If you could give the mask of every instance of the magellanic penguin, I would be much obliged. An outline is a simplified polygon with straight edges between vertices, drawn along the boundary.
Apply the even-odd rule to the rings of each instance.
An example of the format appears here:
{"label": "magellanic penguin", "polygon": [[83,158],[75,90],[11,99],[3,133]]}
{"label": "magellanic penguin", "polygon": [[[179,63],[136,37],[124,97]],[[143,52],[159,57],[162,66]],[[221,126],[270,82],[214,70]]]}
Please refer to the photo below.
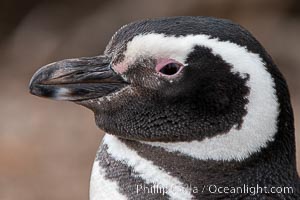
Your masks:
{"label": "magellanic penguin", "polygon": [[103,55],[99,56],[63,60],[43,67],[35,73],[30,84],[30,92],[35,95],[60,100],[68,100],[91,109],[95,115],[97,125],[106,132],[94,162],[91,178],[90,200],[157,199],[174,199],[178,200],[201,199],[300,199],[298,175],[296,169],[294,127],[293,114],[286,82],[271,58],[262,46],[247,30],[228,20],[205,17],[172,17],[134,22],[123,27],[114,34]]}

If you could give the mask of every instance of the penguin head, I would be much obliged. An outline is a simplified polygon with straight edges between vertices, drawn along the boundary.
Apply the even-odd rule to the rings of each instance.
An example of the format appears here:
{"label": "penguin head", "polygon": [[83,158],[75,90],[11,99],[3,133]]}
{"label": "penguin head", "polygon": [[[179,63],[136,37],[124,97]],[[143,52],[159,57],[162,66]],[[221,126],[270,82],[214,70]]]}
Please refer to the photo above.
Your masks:
{"label": "penguin head", "polygon": [[[171,142],[176,141],[190,141],[195,140],[202,141],[212,138],[226,137],[229,133],[234,136],[227,136],[228,142],[234,137],[239,137],[238,141],[244,142],[249,146],[261,145],[273,140],[277,129],[279,113],[279,102],[275,76],[282,82],[281,93],[288,94],[283,78],[264,49],[249,32],[240,26],[227,20],[204,17],[174,17],[168,18],[138,21],[124,26],[113,36],[106,49],[103,56],[63,60],[46,66],[40,69],[33,77],[30,84],[30,92],[36,95],[61,100],[73,101],[90,109],[94,112],[97,125],[108,133],[131,140]],[[290,105],[288,99],[285,105]]]}

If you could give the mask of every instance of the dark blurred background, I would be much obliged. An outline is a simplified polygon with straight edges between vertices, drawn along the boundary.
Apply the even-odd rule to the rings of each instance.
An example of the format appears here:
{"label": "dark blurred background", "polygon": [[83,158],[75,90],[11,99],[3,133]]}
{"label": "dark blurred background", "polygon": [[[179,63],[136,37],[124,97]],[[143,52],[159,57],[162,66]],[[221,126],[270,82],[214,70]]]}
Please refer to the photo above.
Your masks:
{"label": "dark blurred background", "polygon": [[289,84],[295,115],[296,131],[299,135],[300,99],[300,4],[300,0],[209,0],[205,1],[193,0],[178,1],[172,0],[153,0],[149,1],[137,0],[122,1],[112,0],[87,0],[83,1],[61,0],[52,1],[30,0],[23,1],[11,0],[1,0],[0,5],[0,121],[0,200],[36,200],[40,199],[73,200],[88,199],[88,189],[90,172],[96,150],[103,133],[96,127],[92,113],[86,109],[71,103],[46,100],[29,95],[28,90],[28,84],[31,77],[38,68],[50,62],[66,58],[97,55],[101,54],[113,33],[121,26],[134,20],[164,16],[185,15],[200,15],[227,18],[241,24],[253,33],[271,55],[285,76]]}

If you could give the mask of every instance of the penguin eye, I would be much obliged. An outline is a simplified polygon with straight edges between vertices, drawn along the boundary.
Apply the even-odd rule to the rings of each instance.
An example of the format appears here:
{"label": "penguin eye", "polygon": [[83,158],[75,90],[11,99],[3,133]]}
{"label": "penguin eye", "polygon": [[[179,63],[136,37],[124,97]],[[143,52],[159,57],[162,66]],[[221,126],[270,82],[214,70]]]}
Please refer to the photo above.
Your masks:
{"label": "penguin eye", "polygon": [[175,63],[169,63],[163,66],[159,71],[160,73],[164,75],[171,76],[176,74],[181,70],[182,66],[181,64],[177,63],[173,62]]}

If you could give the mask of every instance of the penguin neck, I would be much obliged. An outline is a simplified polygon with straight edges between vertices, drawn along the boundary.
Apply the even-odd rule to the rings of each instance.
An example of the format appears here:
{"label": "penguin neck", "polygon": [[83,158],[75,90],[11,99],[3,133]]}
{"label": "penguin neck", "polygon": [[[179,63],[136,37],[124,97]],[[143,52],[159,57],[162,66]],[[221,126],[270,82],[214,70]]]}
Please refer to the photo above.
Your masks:
{"label": "penguin neck", "polygon": [[[223,160],[201,159],[196,158],[190,154],[184,154],[182,150],[176,151],[176,143],[167,143],[163,146],[157,145],[151,145],[151,142],[142,142],[124,139],[118,139],[129,148],[135,152],[142,158],[147,160],[165,171],[172,176],[179,178],[184,183],[193,186],[198,186],[202,183],[209,184],[215,184],[236,185],[246,184],[250,185],[261,184],[264,186],[270,184],[289,185],[297,179],[296,165],[295,160],[294,144],[293,137],[290,138],[286,137],[282,138],[280,134],[276,139],[258,152],[250,155],[250,156],[241,160]],[[186,144],[192,150],[198,146],[190,142]],[[287,147],[284,145],[287,143],[292,146]],[[291,140],[288,142],[283,142],[282,139],[285,140]],[[182,148],[181,143],[178,148],[178,149]],[[280,177],[285,177],[285,179],[281,179]]]}
{"label": "penguin neck", "polygon": [[[110,181],[116,181],[120,187],[114,190],[133,195],[136,190],[136,186],[154,187],[153,184],[157,184],[160,188],[175,189],[169,194],[171,199],[192,199],[192,195],[197,199],[202,199],[211,194],[209,190],[197,193],[197,191],[202,190],[204,185],[208,187],[212,186],[221,187],[265,187],[270,188],[275,186],[282,187],[292,187],[294,192],[299,189],[297,172],[295,167],[294,158],[289,155],[285,149],[279,146],[282,142],[275,139],[269,146],[241,161],[224,161],[208,159],[206,160],[197,159],[179,152],[170,152],[161,147],[150,145],[148,143],[120,138],[107,134],[104,138],[96,159],[96,166],[101,166],[106,179]],[[228,194],[221,193],[212,197],[221,198],[228,198]],[[193,191],[188,193],[182,192],[182,188]],[[148,196],[143,196],[144,200]],[[133,187],[127,187],[128,184]]]}

